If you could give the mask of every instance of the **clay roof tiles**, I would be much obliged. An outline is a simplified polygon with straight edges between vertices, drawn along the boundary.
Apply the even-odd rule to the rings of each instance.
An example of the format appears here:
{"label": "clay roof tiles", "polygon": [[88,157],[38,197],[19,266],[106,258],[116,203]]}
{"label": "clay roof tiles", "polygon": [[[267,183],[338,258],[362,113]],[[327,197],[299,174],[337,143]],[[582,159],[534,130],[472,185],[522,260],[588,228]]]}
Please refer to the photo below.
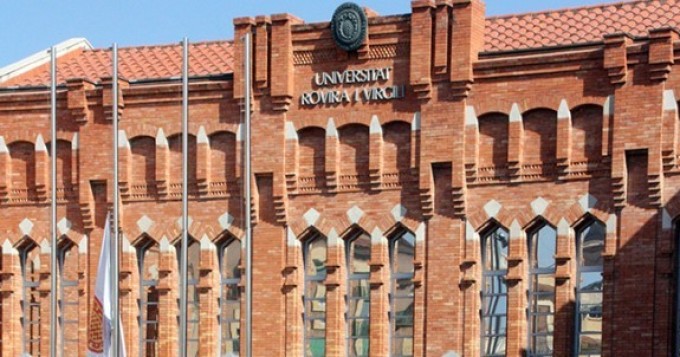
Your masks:
{"label": "clay roof tiles", "polygon": [[[484,51],[489,52],[520,50],[598,42],[602,41],[604,35],[622,31],[634,37],[647,37],[649,29],[665,27],[680,29],[680,0],[637,0],[576,8],[492,17],[486,19]],[[120,75],[130,80],[155,79],[178,77],[181,73],[181,48],[179,44],[119,48]],[[64,83],[67,78],[83,78],[94,82],[111,75],[110,50],[106,49],[77,50],[60,57],[58,63],[59,82]],[[193,42],[190,49],[190,76],[220,75],[233,72],[233,45],[231,41]],[[49,64],[45,64],[1,83],[0,87],[48,85],[50,80]]]}
{"label": "clay roof tiles", "polygon": [[624,32],[636,37],[644,37],[648,35],[648,30],[653,28],[670,27],[680,28],[680,0],[640,0],[544,12],[509,15],[487,18],[486,22],[484,50],[489,52],[527,49],[544,47],[563,46],[601,41],[604,35],[619,32]]}
{"label": "clay roof tiles", "polygon": [[[181,44],[119,48],[119,70],[121,76],[130,80],[157,79],[176,77],[181,76],[181,67],[182,63]],[[82,78],[95,82],[104,77],[111,76],[111,54],[109,49],[96,49],[92,50],[78,50],[60,57],[57,62],[58,68],[58,82],[63,83],[70,78]],[[232,43],[228,41],[215,41],[191,43],[189,50],[190,64],[189,72],[190,76],[205,76],[231,73],[233,68]],[[50,79],[49,64],[45,64],[30,71],[2,83],[2,87],[17,86],[34,86],[49,85]]]}

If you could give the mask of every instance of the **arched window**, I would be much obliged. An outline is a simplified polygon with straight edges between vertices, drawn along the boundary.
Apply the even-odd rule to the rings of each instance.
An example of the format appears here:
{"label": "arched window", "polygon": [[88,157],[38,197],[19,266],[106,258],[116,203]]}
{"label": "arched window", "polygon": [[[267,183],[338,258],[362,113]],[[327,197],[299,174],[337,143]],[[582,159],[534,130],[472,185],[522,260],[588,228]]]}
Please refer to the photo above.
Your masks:
{"label": "arched window", "polygon": [[62,356],[70,356],[78,354],[78,316],[79,312],[78,305],[78,247],[71,242],[67,242],[60,247],[58,251],[59,283],[60,281],[59,298],[59,321],[61,332],[61,344]]}
{"label": "arched window", "polygon": [[390,355],[394,357],[413,356],[414,350],[413,342],[414,338],[414,285],[413,281],[415,272],[414,268],[415,248],[415,236],[410,232],[406,231],[402,231],[390,241],[391,283],[390,319],[391,327],[391,351]]}
{"label": "arched window", "polygon": [[240,264],[241,266],[241,242],[236,239],[232,239],[224,243],[220,248],[221,293],[220,304],[221,342],[221,351],[220,356],[238,356],[240,352],[240,304],[241,292],[239,286],[241,275]]}
{"label": "arched window", "polygon": [[544,224],[529,234],[528,248],[529,258],[529,280],[527,296],[528,300],[529,356],[553,356],[553,339],[555,304],[555,274],[556,264],[555,260],[557,233],[554,227]]}
{"label": "arched window", "polygon": [[327,242],[326,237],[316,234],[305,242],[304,247],[305,282],[304,303],[304,357],[321,357],[325,356],[326,308],[326,290],[325,281],[326,277],[327,249]]}
{"label": "arched window", "polygon": [[22,337],[23,349],[23,353],[36,357],[40,355],[41,340],[40,331],[40,323],[41,319],[40,312],[40,295],[38,291],[39,282],[40,258],[40,250],[37,245],[30,243],[23,247],[20,252],[20,261],[22,272],[23,287],[22,304],[23,315],[21,319],[23,332]]}
{"label": "arched window", "polygon": [[347,297],[348,305],[347,322],[348,356],[353,357],[358,357],[369,356],[370,289],[369,279],[370,275],[371,245],[371,237],[363,231],[351,239],[347,247],[348,287]]}
{"label": "arched window", "polygon": [[507,306],[507,287],[505,278],[507,271],[507,263],[509,243],[509,234],[504,228],[496,227],[486,233],[482,239],[482,258],[483,270],[481,296],[482,300],[482,309],[481,313],[482,323],[482,356],[489,357],[506,356]]}
{"label": "arched window", "polygon": [[139,323],[140,334],[139,335],[140,356],[151,357],[159,356],[159,293],[157,289],[159,279],[160,257],[160,250],[158,244],[150,240],[138,248],[138,254],[140,274]]}
{"label": "arched window", "polygon": [[577,249],[577,261],[578,275],[576,291],[576,355],[581,356],[597,356],[601,355],[602,339],[603,285],[603,259],[602,254],[604,249],[605,231],[604,225],[596,221],[591,221],[582,227],[578,232]]}
{"label": "arched window", "polygon": [[[187,248],[187,330],[186,334],[187,352],[187,357],[195,357],[199,355],[199,320],[200,308],[199,293],[197,288],[200,274],[199,270],[200,260],[200,243],[191,237],[188,237]],[[180,266],[181,264],[181,240],[177,243],[176,248],[178,263],[178,267],[177,271],[181,274]]]}

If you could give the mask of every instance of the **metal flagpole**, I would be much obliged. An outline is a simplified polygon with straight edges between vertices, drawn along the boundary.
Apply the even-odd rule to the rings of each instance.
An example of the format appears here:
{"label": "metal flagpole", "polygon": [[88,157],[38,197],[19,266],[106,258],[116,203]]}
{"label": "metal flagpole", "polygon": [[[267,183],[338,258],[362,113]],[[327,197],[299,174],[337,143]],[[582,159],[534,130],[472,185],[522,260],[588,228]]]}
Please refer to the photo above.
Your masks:
{"label": "metal flagpole", "polygon": [[115,42],[112,47],[113,97],[113,190],[114,194],[113,201],[113,234],[110,242],[111,260],[110,258],[111,290],[111,306],[112,310],[111,323],[111,332],[112,356],[119,357],[120,338],[119,334],[120,330],[119,325],[120,321],[119,316],[119,261],[118,257],[119,239],[119,170],[118,166],[119,160],[118,144],[119,126],[118,101],[119,100],[118,85],[118,48]]}
{"label": "metal flagpole", "polygon": [[58,291],[57,278],[58,273],[57,258],[57,221],[56,217],[57,213],[56,179],[57,175],[57,161],[56,157],[57,151],[57,112],[56,108],[57,104],[56,91],[57,74],[56,63],[56,47],[51,47],[51,126],[51,204],[51,299],[50,322],[50,356],[57,357],[57,305]]}
{"label": "metal flagpole", "polygon": [[179,340],[180,344],[179,348],[180,352],[179,356],[187,356],[187,286],[188,278],[187,274],[188,224],[188,61],[188,39],[185,37],[183,41],[182,95],[182,224],[180,268],[180,329]]}
{"label": "metal flagpole", "polygon": [[244,38],[245,82],[245,104],[245,130],[244,141],[245,147],[244,154],[245,158],[244,163],[245,218],[246,238],[246,310],[246,357],[252,357],[252,233],[251,210],[251,40],[251,35],[249,32]]}

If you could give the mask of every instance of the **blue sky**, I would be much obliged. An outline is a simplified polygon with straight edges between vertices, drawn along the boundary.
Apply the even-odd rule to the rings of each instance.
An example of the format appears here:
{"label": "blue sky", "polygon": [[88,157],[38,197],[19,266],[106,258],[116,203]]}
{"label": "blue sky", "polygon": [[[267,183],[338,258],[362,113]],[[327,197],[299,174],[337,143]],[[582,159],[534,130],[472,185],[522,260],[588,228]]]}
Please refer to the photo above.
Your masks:
{"label": "blue sky", "polygon": [[[108,47],[115,41],[121,46],[163,44],[177,42],[187,35],[191,41],[229,39],[233,37],[232,19],[236,17],[289,12],[309,22],[327,21],[334,10],[344,0],[290,1],[252,0],[201,0],[195,1],[157,0],[7,0],[2,2],[0,13],[0,68],[71,37],[86,37],[95,47]],[[554,1],[524,0],[519,1],[499,0],[487,0],[487,16],[596,4],[608,0],[568,0]],[[369,7],[381,14],[409,13],[410,0],[356,0],[360,5]]]}

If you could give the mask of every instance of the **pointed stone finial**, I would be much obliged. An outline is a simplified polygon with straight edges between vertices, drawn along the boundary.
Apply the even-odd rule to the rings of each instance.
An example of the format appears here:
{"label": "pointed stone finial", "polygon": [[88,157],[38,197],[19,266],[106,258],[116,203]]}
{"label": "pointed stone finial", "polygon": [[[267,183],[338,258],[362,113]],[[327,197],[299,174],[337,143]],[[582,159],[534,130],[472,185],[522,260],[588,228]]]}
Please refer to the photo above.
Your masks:
{"label": "pointed stone finial", "polygon": [[570,227],[568,222],[563,218],[562,217],[558,223],[557,230],[559,236],[561,236],[565,237],[569,235],[569,231]]}
{"label": "pointed stone finial", "polygon": [[118,137],[118,147],[121,148],[125,148],[129,149],[130,148],[130,144],[127,137],[126,132],[123,130],[119,130]]}
{"label": "pointed stone finial", "polygon": [[371,236],[371,241],[373,245],[386,244],[386,240],[384,239],[383,232],[377,227],[372,231]]}
{"label": "pointed stone finial", "polygon": [[78,133],[74,133],[73,138],[72,136],[71,147],[72,151],[77,151],[79,147],[79,135]]}
{"label": "pointed stone finial", "polygon": [[473,106],[466,106],[465,111],[465,122],[466,126],[472,126],[477,127],[478,125],[478,119],[475,110]]}
{"label": "pointed stone finial", "polygon": [[382,127],[380,123],[380,121],[377,115],[373,115],[370,122],[369,133],[370,134],[378,134],[382,135],[383,131],[382,132]]}
{"label": "pointed stone finial", "polygon": [[563,119],[571,119],[571,114],[569,106],[565,98],[560,103],[558,110],[558,120]]}
{"label": "pointed stone finial", "polygon": [[2,251],[3,255],[18,255],[18,251],[14,248],[11,242],[7,239],[6,238],[4,242],[2,245]]}
{"label": "pointed stone finial", "polygon": [[171,246],[169,241],[167,237],[165,236],[163,236],[160,241],[160,252],[169,252]]}
{"label": "pointed stone finial", "polygon": [[328,119],[326,130],[326,137],[330,137],[337,138],[339,137],[337,129],[333,118],[332,117]]}
{"label": "pointed stone finial", "polygon": [[663,93],[663,110],[666,111],[673,111],[677,112],[678,110],[678,104],[673,90],[671,89],[669,90],[665,90]]}
{"label": "pointed stone finial", "polygon": [[[610,214],[607,220],[606,225],[606,230],[608,234],[615,234],[617,230],[617,225],[618,219],[616,215],[614,214]],[[662,226],[665,230],[665,227],[663,227],[663,222],[662,222]],[[664,216],[663,218],[662,216],[662,221],[663,221]]]}
{"label": "pointed stone finial", "polygon": [[522,230],[521,226],[517,220],[516,219],[511,223],[510,228],[510,239],[513,240],[517,239],[521,239],[522,235]]}
{"label": "pointed stone finial", "polygon": [[294,123],[290,121],[286,121],[285,126],[285,139],[288,140],[298,141],[298,134],[296,129]]}
{"label": "pointed stone finial", "polygon": [[43,239],[40,244],[40,250],[41,254],[50,254],[51,252],[51,248],[48,241],[45,239]]}
{"label": "pointed stone finial", "polygon": [[204,126],[200,126],[199,129],[197,136],[197,144],[208,144],[209,146],[209,140],[205,130]]}
{"label": "pointed stone finial", "polygon": [[242,142],[244,137],[245,137],[245,127],[241,124],[239,124],[236,131],[236,141],[238,142]]}
{"label": "pointed stone finial", "polygon": [[8,146],[6,144],[5,140],[3,136],[0,136],[0,154],[8,154],[9,152]]}
{"label": "pointed stone finial", "polygon": [[216,251],[216,249],[215,245],[209,238],[206,234],[204,234],[200,241],[200,250],[205,251]]}
{"label": "pointed stone finial", "polygon": [[522,115],[518,104],[514,102],[511,108],[509,119],[510,122],[521,122],[522,120]]}
{"label": "pointed stone finial", "polygon": [[288,227],[287,230],[287,245],[290,247],[300,247],[300,242],[297,238],[297,237],[294,233],[290,227]]}
{"label": "pointed stone finial", "polygon": [[335,228],[331,228],[331,229],[328,235],[328,246],[331,247],[335,247],[340,245],[340,239],[338,234]]}
{"label": "pointed stone finial", "polygon": [[415,232],[416,243],[417,242],[423,242],[425,241],[426,233],[426,226],[424,222],[421,222],[418,226]]}
{"label": "pointed stone finial", "polygon": [[35,151],[38,152],[47,152],[47,148],[45,144],[44,140],[41,134],[38,134],[35,144]]}
{"label": "pointed stone finial", "polygon": [[615,99],[614,95],[609,95],[606,99],[603,106],[603,116],[608,117],[614,114],[615,105]]}
{"label": "pointed stone finial", "polygon": [[[83,236],[78,244],[78,250],[79,254],[86,254],[88,249],[88,239],[86,235],[83,235]],[[123,241],[123,248],[125,248],[125,244]]]}
{"label": "pointed stone finial", "polygon": [[479,235],[469,221],[467,221],[466,224],[466,241],[479,241]]}
{"label": "pointed stone finial", "polygon": [[414,115],[413,120],[411,126],[411,130],[415,132],[416,131],[420,131],[421,129],[421,112],[416,112]]}
{"label": "pointed stone finial", "polygon": [[156,136],[155,141],[156,146],[159,147],[168,148],[169,144],[166,136],[162,128],[158,128]]}

